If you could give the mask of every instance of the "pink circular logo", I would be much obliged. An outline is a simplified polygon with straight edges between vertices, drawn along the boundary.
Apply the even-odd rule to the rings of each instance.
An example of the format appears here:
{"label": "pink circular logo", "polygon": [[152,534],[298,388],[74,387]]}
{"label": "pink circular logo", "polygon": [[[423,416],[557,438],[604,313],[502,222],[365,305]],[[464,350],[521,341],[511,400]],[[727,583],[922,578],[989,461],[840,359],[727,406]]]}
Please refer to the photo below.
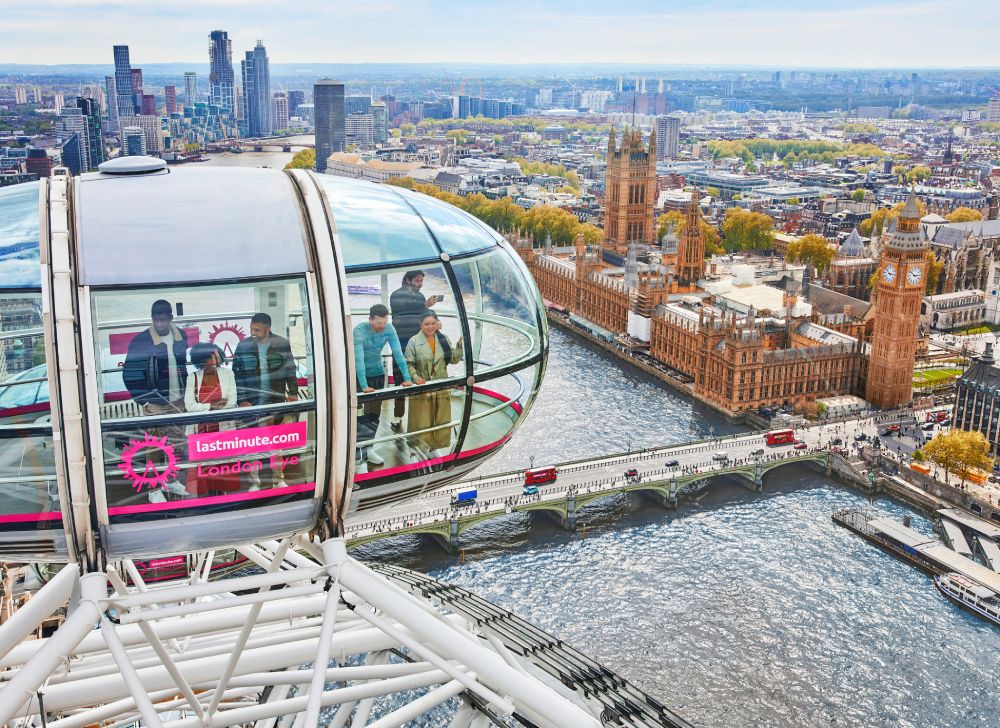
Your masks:
{"label": "pink circular logo", "polygon": [[[128,446],[121,453],[122,461],[118,466],[137,493],[142,491],[143,487],[152,488],[165,488],[167,481],[179,474],[174,448],[167,444],[167,437],[157,438],[144,432],[141,440],[131,440]],[[155,459],[160,462],[155,462],[151,457],[156,451],[161,455]],[[145,456],[145,466],[141,464]]]}
{"label": "pink circular logo", "polygon": [[220,325],[214,325],[208,337],[209,342],[218,346],[222,349],[224,355],[227,359],[233,356],[237,345],[246,338],[247,334],[245,330],[240,326],[236,324],[231,324],[227,321]]}

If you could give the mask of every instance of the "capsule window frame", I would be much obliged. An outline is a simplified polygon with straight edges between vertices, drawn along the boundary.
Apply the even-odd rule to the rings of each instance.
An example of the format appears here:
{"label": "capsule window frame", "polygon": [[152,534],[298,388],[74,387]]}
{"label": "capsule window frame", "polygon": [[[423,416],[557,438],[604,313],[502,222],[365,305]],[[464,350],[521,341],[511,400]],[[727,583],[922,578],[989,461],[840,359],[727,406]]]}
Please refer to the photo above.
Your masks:
{"label": "capsule window frame", "polygon": [[[280,414],[306,414],[312,417],[312,462],[313,489],[299,493],[299,499],[317,501],[328,496],[327,485],[330,453],[321,444],[321,437],[329,438],[329,412],[324,416],[318,403],[328,395],[329,384],[322,380],[327,376],[326,356],[323,350],[323,332],[313,319],[318,306],[316,275],[311,271],[298,274],[287,274],[276,277],[258,277],[230,280],[170,282],[144,288],[123,285],[94,287],[82,286],[78,287],[78,301],[80,308],[80,341],[93,343],[81,346],[85,381],[84,393],[86,409],[101,408],[104,394],[99,385],[99,362],[95,297],[107,292],[140,290],[159,294],[173,290],[192,291],[202,288],[261,288],[274,285],[297,284],[301,286],[303,309],[301,313],[306,333],[306,356],[311,360],[308,372],[309,399],[239,408],[239,419]],[[91,451],[90,484],[97,524],[102,530],[117,525],[130,525],[130,519],[121,523],[112,520],[109,510],[106,475],[109,467],[105,461],[103,444],[106,433],[117,427],[135,429],[147,423],[182,425],[227,421],[234,419],[234,410],[219,410],[202,413],[178,413],[102,419],[98,417],[88,417],[88,433],[92,446]],[[180,507],[169,510],[171,520],[213,516],[194,507]],[[250,512],[259,512],[271,503],[266,500],[259,505],[249,507]]]}

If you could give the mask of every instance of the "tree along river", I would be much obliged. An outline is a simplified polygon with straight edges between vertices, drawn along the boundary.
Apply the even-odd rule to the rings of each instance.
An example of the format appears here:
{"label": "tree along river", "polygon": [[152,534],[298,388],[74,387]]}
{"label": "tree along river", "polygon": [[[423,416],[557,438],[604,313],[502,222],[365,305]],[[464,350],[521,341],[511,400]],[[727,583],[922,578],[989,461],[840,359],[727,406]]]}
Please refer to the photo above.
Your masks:
{"label": "tree along river", "polygon": [[[830,521],[836,509],[872,505],[899,518],[911,512],[915,528],[931,533],[931,522],[889,499],[870,500],[806,467],[788,467],[766,475],[764,494],[752,493],[737,481],[717,480],[699,502],[670,513],[638,496],[613,497],[583,510],[579,517],[587,532],[565,533],[541,514],[509,516],[485,522],[464,533],[465,563],[445,555],[432,541],[403,536],[353,551],[361,559],[394,561],[474,590],[581,649],[659,699],[697,726],[942,726],[994,728],[1000,724],[1000,631],[954,607],[937,593],[928,577]],[[536,405],[506,448],[479,471],[485,473],[544,464],[730,432],[739,429],[646,376],[555,328],[547,373]],[[433,715],[420,725],[441,725]]]}

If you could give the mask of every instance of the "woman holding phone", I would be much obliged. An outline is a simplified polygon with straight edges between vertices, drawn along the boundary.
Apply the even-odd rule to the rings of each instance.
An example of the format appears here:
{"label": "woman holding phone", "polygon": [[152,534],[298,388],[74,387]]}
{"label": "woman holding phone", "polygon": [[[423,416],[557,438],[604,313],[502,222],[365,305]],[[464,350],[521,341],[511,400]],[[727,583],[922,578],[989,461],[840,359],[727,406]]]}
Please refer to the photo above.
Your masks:
{"label": "woman holding phone", "polygon": [[[427,276],[423,270],[411,270],[404,273],[401,286],[390,295],[390,307],[393,325],[398,336],[401,349],[405,352],[409,340],[421,330],[421,320],[424,314],[436,304],[443,300],[443,296],[434,296],[426,297],[420,292]],[[401,419],[405,412],[405,398],[396,398],[394,402],[394,413],[391,427],[394,432],[401,432]],[[394,384],[398,386],[404,380],[394,360],[393,365]]]}

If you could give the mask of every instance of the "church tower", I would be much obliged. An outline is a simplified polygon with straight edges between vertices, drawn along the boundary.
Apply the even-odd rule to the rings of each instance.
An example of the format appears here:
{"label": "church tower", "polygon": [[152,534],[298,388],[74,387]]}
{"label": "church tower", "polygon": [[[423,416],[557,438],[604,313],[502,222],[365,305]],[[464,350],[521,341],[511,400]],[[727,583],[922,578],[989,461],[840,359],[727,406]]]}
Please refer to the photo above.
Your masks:
{"label": "church tower", "polygon": [[692,192],[691,201],[685,213],[684,231],[679,243],[676,269],[680,288],[692,289],[704,274],[705,242],[701,227],[701,215],[699,203],[699,193],[696,185]]}
{"label": "church tower", "polygon": [[920,229],[920,216],[913,191],[899,217],[896,227],[882,246],[877,272],[877,284],[875,289],[874,326],[870,342],[870,352],[867,376],[866,400],[883,409],[908,404],[912,398],[912,384],[922,299],[924,294],[927,271],[926,251],[927,245]]}
{"label": "church tower", "polygon": [[642,134],[638,129],[628,129],[622,134],[621,143],[617,147],[615,133],[613,128],[609,135],[605,195],[604,235],[602,245],[604,249],[622,257],[626,256],[630,242],[650,245],[655,243],[654,211],[656,190],[656,138],[655,129],[650,133],[648,147],[643,143]]}

